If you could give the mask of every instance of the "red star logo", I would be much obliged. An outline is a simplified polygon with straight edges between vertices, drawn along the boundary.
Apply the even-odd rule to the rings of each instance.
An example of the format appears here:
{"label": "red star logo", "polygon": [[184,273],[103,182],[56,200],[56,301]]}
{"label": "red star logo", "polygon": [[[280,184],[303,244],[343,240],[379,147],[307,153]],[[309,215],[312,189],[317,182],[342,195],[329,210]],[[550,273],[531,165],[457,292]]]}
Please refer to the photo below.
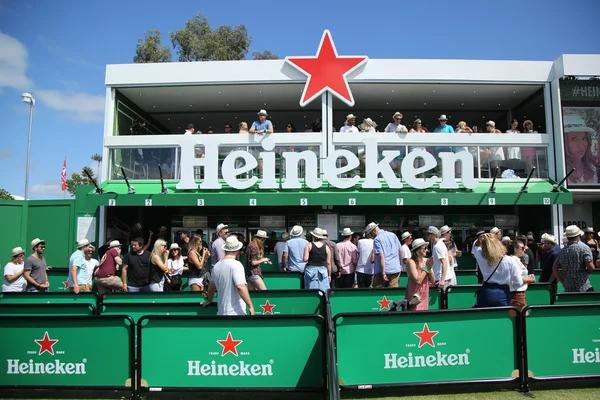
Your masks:
{"label": "red star logo", "polygon": [[270,303],[268,299],[265,304],[266,305],[260,305],[260,306],[263,310],[263,315],[269,314],[273,315],[273,308],[277,305],[271,304]]}
{"label": "red star logo", "polygon": [[328,90],[332,94],[349,106],[353,106],[355,102],[349,87],[347,79],[348,75],[362,65],[367,62],[368,57],[364,56],[339,56],[333,42],[329,31],[325,29],[316,56],[296,57],[286,57],[286,62],[304,74],[308,76],[299,105],[303,107]]}
{"label": "red star logo", "polygon": [[237,346],[243,342],[242,340],[233,340],[231,332],[228,332],[227,339],[225,340],[217,340],[218,343],[222,346],[223,346],[222,356],[223,356],[230,352],[236,356],[237,357],[238,356],[237,347]]}
{"label": "red star logo", "polygon": [[63,281],[62,283],[64,286],[63,290],[64,288],[65,290],[69,288],[68,281]]}
{"label": "red star logo", "polygon": [[433,347],[435,347],[435,345],[433,339],[439,332],[440,331],[430,331],[427,323],[425,323],[423,329],[423,331],[419,332],[414,332],[414,336],[415,334],[420,340],[418,348],[419,347],[420,348],[426,344],[428,344]]}
{"label": "red star logo", "polygon": [[40,355],[44,353],[44,352],[48,352],[52,355],[54,355],[54,353],[53,346],[59,341],[57,340],[51,340],[47,331],[46,331],[42,340],[34,340],[40,347],[40,349],[38,355]]}
{"label": "red star logo", "polygon": [[377,302],[380,306],[380,311],[384,309],[390,310],[389,309],[391,308],[389,306],[392,302],[392,300],[388,300],[385,295],[384,295],[382,300],[377,301]]}

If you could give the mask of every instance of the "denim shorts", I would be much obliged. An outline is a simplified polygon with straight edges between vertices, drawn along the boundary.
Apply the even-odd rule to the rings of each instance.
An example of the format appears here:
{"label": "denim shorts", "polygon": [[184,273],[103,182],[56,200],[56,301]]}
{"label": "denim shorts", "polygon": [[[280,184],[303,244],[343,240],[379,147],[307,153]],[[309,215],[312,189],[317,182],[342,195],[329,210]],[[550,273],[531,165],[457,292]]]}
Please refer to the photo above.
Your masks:
{"label": "denim shorts", "polygon": [[258,275],[252,274],[246,278],[248,279],[246,280],[251,281],[258,281],[261,277]]}

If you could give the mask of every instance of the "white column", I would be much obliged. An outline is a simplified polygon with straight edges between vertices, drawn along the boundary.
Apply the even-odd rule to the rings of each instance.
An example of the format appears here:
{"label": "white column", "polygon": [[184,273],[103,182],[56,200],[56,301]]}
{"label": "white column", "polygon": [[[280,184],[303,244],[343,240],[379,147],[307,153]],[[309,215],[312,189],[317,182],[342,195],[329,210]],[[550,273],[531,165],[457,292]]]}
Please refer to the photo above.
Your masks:
{"label": "white column", "polygon": [[[114,128],[115,124],[115,99],[116,89],[107,86],[106,93],[105,109],[104,128],[104,139],[102,155],[103,159],[101,173],[103,181],[106,181],[110,179],[109,173],[111,161],[108,147],[106,147],[106,138],[110,136],[115,136]],[[102,182],[98,181],[98,185]]]}
{"label": "white column", "polygon": [[[550,137],[554,137],[554,132],[556,132],[553,125],[553,118],[552,113],[554,108],[552,101],[553,96],[551,84],[547,82],[544,87],[544,98],[545,118],[546,132]],[[558,182],[563,178],[558,179],[557,175],[555,151],[556,147],[553,140],[550,140],[547,150],[547,157],[549,178],[554,179]]]}

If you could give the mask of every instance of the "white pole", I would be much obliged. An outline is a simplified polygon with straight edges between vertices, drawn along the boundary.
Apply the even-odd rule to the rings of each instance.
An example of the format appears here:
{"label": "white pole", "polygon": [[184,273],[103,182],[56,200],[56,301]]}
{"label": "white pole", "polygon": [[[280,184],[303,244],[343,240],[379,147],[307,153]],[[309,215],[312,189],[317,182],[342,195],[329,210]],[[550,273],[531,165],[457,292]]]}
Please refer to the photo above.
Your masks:
{"label": "white pole", "polygon": [[32,127],[33,106],[33,102],[31,102],[30,105],[29,131],[28,135],[27,158],[26,168],[25,187],[25,194],[24,196],[25,200],[28,200],[28,184],[29,180],[30,160],[30,149],[31,145]]}

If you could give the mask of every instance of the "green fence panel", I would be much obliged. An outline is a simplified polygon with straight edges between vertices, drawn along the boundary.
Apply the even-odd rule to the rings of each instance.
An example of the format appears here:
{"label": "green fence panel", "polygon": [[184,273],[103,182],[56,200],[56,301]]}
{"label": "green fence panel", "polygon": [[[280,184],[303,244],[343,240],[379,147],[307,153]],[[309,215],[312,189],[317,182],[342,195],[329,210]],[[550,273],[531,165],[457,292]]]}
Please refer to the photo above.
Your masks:
{"label": "green fence panel", "polygon": [[47,273],[49,285],[48,292],[69,292],[68,283],[68,268],[57,268],[55,267],[48,270]]}
{"label": "green fence panel", "polygon": [[475,305],[476,301],[475,293],[481,288],[481,285],[460,285],[458,286],[452,286],[445,289],[446,293],[446,308],[451,309],[458,309],[471,308]]}
{"label": "green fence panel", "polygon": [[7,292],[5,293],[0,293],[0,304],[41,304],[45,303],[50,304],[59,304],[63,303],[72,304],[90,304],[96,306],[98,305],[98,296],[94,293],[90,292],[77,294],[69,292],[58,293],[56,292],[45,292],[41,293],[25,292],[19,293]]}
{"label": "green fence panel", "polygon": [[600,292],[557,292],[554,299],[554,304],[591,304],[600,303]]}
{"label": "green fence panel", "polygon": [[[439,383],[449,383],[455,381],[511,381],[519,367],[518,345],[516,332],[519,322],[517,318],[508,314],[513,308],[497,308],[493,309],[444,310],[429,312],[389,313],[382,314],[364,313],[338,314],[334,319],[339,379],[341,389]],[[378,338],[369,342],[368,351],[357,351],[357,338]],[[485,339],[477,338],[477,332],[484,332]]]}
{"label": "green fence panel", "polygon": [[167,315],[178,316],[215,316],[217,312],[216,304],[212,304],[203,308],[199,303],[194,304],[190,303],[103,303],[99,309],[100,315],[127,315],[132,318],[135,323],[142,317],[148,315],[169,316]]}
{"label": "green fence panel", "polygon": [[[148,383],[148,388],[140,388],[145,391],[190,390],[194,391],[209,390],[256,391],[291,390],[318,390],[324,388],[326,376],[326,348],[324,319],[320,316],[290,316],[277,315],[271,316],[227,317],[144,317],[138,324],[138,341],[139,378]],[[187,347],[185,351],[156,351],[164,346],[165,338],[203,338],[196,345]]]}
{"label": "green fence panel", "polygon": [[197,292],[187,291],[185,292],[169,292],[139,293],[118,292],[104,294],[101,300],[102,304],[113,303],[141,303],[148,304],[171,303],[202,303],[205,299],[205,292]]}
{"label": "green fence panel", "polygon": [[529,372],[530,380],[550,378],[576,378],[590,376],[600,376],[600,355],[598,343],[600,339],[600,304],[592,305],[569,305],[533,306],[525,309],[527,314],[523,328],[526,346],[526,367]]}
{"label": "green fence panel", "polygon": [[129,318],[121,316],[112,317],[88,316],[56,317],[2,316],[0,320],[0,327],[4,340],[0,341],[0,357],[5,366],[0,371],[0,387],[69,388],[125,389],[132,390],[131,380],[133,376],[133,323]]}
{"label": "green fence panel", "polygon": [[461,270],[474,270],[476,267],[476,262],[475,258],[471,255],[470,254],[468,255],[464,255],[460,257],[457,258],[458,269]]}
{"label": "green fence panel", "polygon": [[266,288],[270,290],[295,290],[304,288],[303,281],[303,275],[298,272],[263,272],[263,277]]}
{"label": "green fence panel", "polygon": [[323,292],[319,290],[267,290],[265,291],[251,291],[250,294],[255,310],[255,314],[270,315],[274,315],[281,314],[285,315],[294,314],[312,314],[325,315],[325,296]]}
{"label": "green fence panel", "polygon": [[532,284],[529,284],[526,293],[526,300],[528,305],[548,305],[552,304],[552,293],[550,287],[547,283],[536,283]]}
{"label": "green fence panel", "polygon": [[459,285],[475,285],[479,284],[478,279],[476,272],[476,270],[457,270],[455,271],[457,283]]}
{"label": "green fence panel", "polygon": [[[388,312],[394,301],[401,300],[405,298],[406,288],[361,289],[337,289],[329,291],[329,300],[332,316],[345,312]],[[441,294],[436,288],[430,288],[429,295],[429,303],[428,308],[431,310],[436,310],[441,308]]]}
{"label": "green fence panel", "polygon": [[96,314],[96,308],[93,304],[80,303],[68,304],[43,303],[41,304],[0,304],[0,316],[14,315],[31,316],[71,316],[92,315]]}

